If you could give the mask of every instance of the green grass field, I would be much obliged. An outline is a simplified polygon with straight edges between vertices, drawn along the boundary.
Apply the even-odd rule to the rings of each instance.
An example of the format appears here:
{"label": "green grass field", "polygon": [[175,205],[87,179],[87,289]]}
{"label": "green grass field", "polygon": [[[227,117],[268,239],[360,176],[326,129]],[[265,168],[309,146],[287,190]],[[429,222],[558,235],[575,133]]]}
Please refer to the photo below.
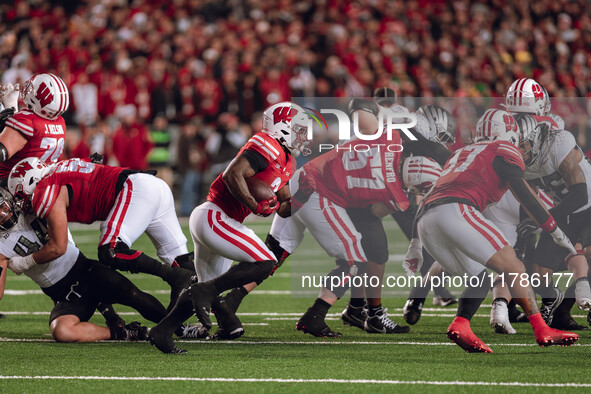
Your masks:
{"label": "green grass field", "polygon": [[[518,334],[511,336],[494,335],[488,324],[489,300],[479,311],[472,324],[475,332],[494,350],[495,354],[467,354],[447,339],[444,332],[454,316],[455,308],[433,308],[429,298],[420,322],[407,334],[389,335],[373,335],[341,324],[340,313],[346,304],[346,299],[341,300],[331,311],[328,322],[332,328],[344,334],[340,339],[315,338],[295,330],[295,323],[314,299],[291,296],[292,284],[290,266],[287,262],[278,272],[244,300],[238,314],[245,326],[245,335],[237,341],[179,341],[179,346],[190,351],[188,355],[164,355],[147,343],[106,342],[87,344],[59,344],[52,341],[48,330],[48,316],[53,304],[28,277],[9,274],[6,293],[0,304],[0,310],[9,316],[0,321],[0,392],[185,392],[199,390],[210,392],[367,392],[403,390],[407,389],[433,392],[500,391],[511,385],[524,391],[587,391],[591,385],[591,378],[587,364],[591,351],[591,333],[584,331],[578,345],[567,348],[541,348],[536,345],[529,324],[515,324]],[[129,276],[140,288],[154,294],[166,305],[168,298],[167,285],[157,278],[139,274]],[[97,229],[78,228],[72,232],[81,249],[89,256],[96,256]],[[406,245],[399,230],[389,221],[390,253],[396,256],[405,252]],[[384,304],[396,321],[403,322],[402,311],[405,296],[385,298]],[[135,320],[151,325],[129,309],[119,306],[118,310],[128,322]],[[263,238],[269,227],[269,221],[258,221],[250,224]],[[154,255],[154,250],[147,238],[143,237],[134,246]],[[389,262],[392,272],[400,272],[400,259]],[[312,241],[307,239],[303,250],[314,250]],[[103,325],[103,317],[96,314],[92,321]],[[578,322],[584,322],[583,313],[576,313]]]}

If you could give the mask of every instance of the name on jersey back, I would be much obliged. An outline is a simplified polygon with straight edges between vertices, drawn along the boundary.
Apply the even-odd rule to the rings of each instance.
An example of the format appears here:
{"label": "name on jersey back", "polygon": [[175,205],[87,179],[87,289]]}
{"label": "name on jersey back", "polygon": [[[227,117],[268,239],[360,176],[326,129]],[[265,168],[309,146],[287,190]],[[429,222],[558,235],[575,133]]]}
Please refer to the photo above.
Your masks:
{"label": "name on jersey back", "polygon": [[46,134],[59,135],[63,135],[64,133],[64,131],[62,125],[49,124],[45,124],[45,132]]}

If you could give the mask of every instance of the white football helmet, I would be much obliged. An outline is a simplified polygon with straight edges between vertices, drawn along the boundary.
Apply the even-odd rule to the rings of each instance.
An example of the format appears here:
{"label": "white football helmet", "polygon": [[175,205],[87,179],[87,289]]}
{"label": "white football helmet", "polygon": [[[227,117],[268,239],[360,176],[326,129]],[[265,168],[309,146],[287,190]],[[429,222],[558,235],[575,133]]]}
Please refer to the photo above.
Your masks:
{"label": "white football helmet", "polygon": [[456,126],[455,121],[450,112],[439,106],[435,105],[423,105],[415,112],[424,116],[427,121],[432,132],[430,133],[432,136],[430,140],[440,143],[447,143],[452,144],[455,142]]}
{"label": "white football helmet", "polygon": [[17,205],[25,212],[30,211],[32,196],[38,183],[44,176],[50,172],[52,167],[48,167],[45,163],[38,158],[34,157],[30,157],[19,161],[11,170],[8,180],[8,190],[14,198]]}
{"label": "white football helmet", "polygon": [[521,134],[521,142],[520,146],[524,160],[525,165],[529,166],[534,163],[537,157],[539,156],[542,143],[546,137],[549,126],[546,122],[539,123],[531,114],[517,114],[513,116],[516,120]]}
{"label": "white football helmet", "polygon": [[268,107],[263,114],[263,119],[262,132],[266,133],[280,142],[285,147],[289,150],[293,157],[298,157],[300,153],[307,155],[312,152],[307,146],[309,142],[307,138],[309,119],[303,108],[296,104],[289,102],[281,102]]}
{"label": "white football helmet", "polygon": [[63,114],[69,108],[69,94],[65,83],[59,76],[49,73],[35,75],[25,83],[20,93],[21,98],[28,108],[36,114],[44,118],[51,120],[55,119]]}
{"label": "white football helmet", "polygon": [[440,176],[442,171],[441,166],[434,160],[428,157],[422,156],[412,156],[405,159],[403,163],[402,173],[404,186],[411,192],[418,194],[425,194],[430,191]]}
{"label": "white football helmet", "polygon": [[494,109],[488,109],[485,113],[478,121],[476,129],[476,141],[489,140],[502,140],[507,141],[519,148],[521,138],[515,117],[506,111]]}
{"label": "white football helmet", "polygon": [[541,85],[531,78],[521,78],[513,82],[506,93],[505,108],[510,112],[529,113],[537,115],[545,115],[550,108],[548,95],[546,91]]}

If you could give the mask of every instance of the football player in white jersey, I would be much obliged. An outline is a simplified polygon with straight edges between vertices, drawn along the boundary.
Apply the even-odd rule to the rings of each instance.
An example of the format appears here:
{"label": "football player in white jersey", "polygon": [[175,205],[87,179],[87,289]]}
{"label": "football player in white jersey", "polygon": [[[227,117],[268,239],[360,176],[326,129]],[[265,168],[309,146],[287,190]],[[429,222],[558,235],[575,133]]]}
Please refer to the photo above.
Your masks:
{"label": "football player in white jersey", "polygon": [[[448,150],[455,141],[456,126],[453,116],[444,108],[434,105],[423,105],[416,111],[417,125],[412,129],[414,135],[438,143]],[[428,285],[430,278],[441,275],[443,271],[442,267],[425,250],[421,272],[423,276],[422,286],[417,286],[412,289],[403,309],[404,318],[408,324],[416,324],[419,320],[424,303],[430,287]],[[395,212],[392,216],[409,240],[411,239],[412,227],[416,210],[420,197],[411,195],[411,206],[408,210],[401,212]],[[457,303],[457,299],[443,286],[436,286],[434,290],[433,305],[438,306],[448,306]]]}
{"label": "football player in white jersey", "polygon": [[[536,272],[543,277],[552,278],[553,272],[568,269],[573,275],[573,282],[567,290],[564,301],[560,302],[561,295],[558,290],[551,287],[551,280],[545,281],[539,286],[538,291],[543,297],[543,305],[541,310],[549,323],[554,327],[569,329],[585,329],[574,321],[570,315],[570,310],[575,302],[579,308],[589,312],[591,308],[591,292],[588,279],[588,266],[586,256],[591,254],[591,199],[591,166],[576,143],[573,134],[563,129],[558,129],[555,123],[544,120],[539,122],[530,115],[518,114],[517,118],[527,143],[532,145],[526,161],[525,177],[532,185],[544,190],[551,196],[556,206],[550,210],[570,238],[582,246],[577,255],[571,256],[564,252],[547,244],[546,236],[542,234],[535,251]],[[519,236],[525,240],[538,228],[526,219],[519,224],[518,229]]]}
{"label": "football player in white jersey", "polygon": [[[591,221],[587,220],[587,215],[591,214],[591,166],[576,143],[573,135],[564,128],[564,121],[559,117],[550,113],[551,106],[547,91],[536,80],[523,78],[514,81],[508,90],[505,105],[508,111],[515,113],[523,135],[523,143],[529,146],[529,152],[524,156],[526,165],[525,178],[533,185],[547,192],[552,198],[556,205],[551,211],[572,241],[582,244],[582,249],[578,255],[572,256],[563,255],[562,251],[548,244],[543,235],[535,250],[536,273],[551,280],[545,281],[535,290],[543,297],[541,311],[546,321],[554,328],[574,330],[587,328],[576,323],[569,313],[575,301],[580,309],[587,310],[591,309],[591,293],[589,289],[587,260],[581,255],[591,256]],[[573,282],[567,291],[565,300],[561,302],[562,295],[558,289],[552,286],[551,279],[554,271],[561,271],[567,268],[573,273]],[[527,238],[537,227],[527,219],[520,223],[518,231],[521,238]]]}
{"label": "football player in white jersey", "polygon": [[[4,189],[0,187],[0,232],[2,236],[0,243],[0,267],[3,271],[0,277],[0,298],[4,294],[7,268],[18,274],[24,273],[40,286],[43,292],[53,299],[55,305],[51,312],[49,321],[52,337],[59,342],[90,342],[102,340],[145,340],[147,336],[147,329],[136,322],[123,326],[104,327],[88,322],[100,302],[111,303],[120,303],[134,308],[145,318],[156,323],[166,315],[166,309],[156,298],[140,290],[125,277],[116,271],[98,262],[86,258],[69,237],[66,254],[46,264],[37,264],[29,268],[22,267],[12,258],[32,253],[40,248],[48,239],[46,224],[33,215],[19,214],[10,194]],[[191,328],[182,328],[187,333],[195,331]],[[195,337],[194,333],[188,336]]]}

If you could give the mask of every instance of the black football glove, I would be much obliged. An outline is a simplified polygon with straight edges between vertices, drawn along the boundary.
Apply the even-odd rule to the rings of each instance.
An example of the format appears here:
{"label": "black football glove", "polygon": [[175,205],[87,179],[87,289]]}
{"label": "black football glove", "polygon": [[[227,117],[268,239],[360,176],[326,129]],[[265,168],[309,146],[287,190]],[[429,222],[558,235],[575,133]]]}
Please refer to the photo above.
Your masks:
{"label": "black football glove", "polygon": [[528,217],[519,223],[517,227],[517,231],[518,237],[525,240],[525,239],[529,238],[529,236],[533,235],[538,228],[538,226],[533,219],[532,219]]}
{"label": "black football glove", "polygon": [[2,131],[4,129],[6,120],[10,117],[14,115],[15,111],[15,109],[11,107],[0,111],[0,131]]}
{"label": "black football glove", "polygon": [[89,157],[91,161],[91,163],[96,164],[103,164],[104,158],[104,156],[96,152],[92,154]]}

